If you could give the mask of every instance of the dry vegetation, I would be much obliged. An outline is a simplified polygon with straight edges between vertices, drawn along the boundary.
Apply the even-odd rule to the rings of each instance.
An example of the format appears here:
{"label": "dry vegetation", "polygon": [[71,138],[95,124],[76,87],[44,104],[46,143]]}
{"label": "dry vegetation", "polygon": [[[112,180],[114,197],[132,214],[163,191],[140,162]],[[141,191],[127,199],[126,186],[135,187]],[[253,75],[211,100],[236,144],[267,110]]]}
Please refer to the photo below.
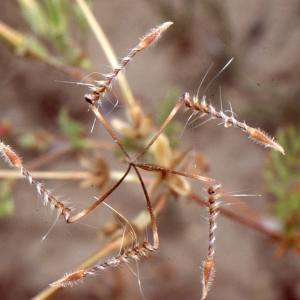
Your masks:
{"label": "dry vegetation", "polygon": [[[34,198],[32,191],[23,200],[19,213],[30,220],[37,217],[40,223],[47,223],[40,233],[35,232],[43,242],[35,243],[33,256],[37,265],[35,270],[27,271],[25,265],[20,266],[21,273],[47,273],[51,268],[52,276],[57,276],[57,268],[51,267],[69,259],[68,268],[74,269],[37,295],[34,299],[45,299],[51,297],[59,297],[61,288],[82,280],[86,277],[97,274],[96,278],[84,280],[83,286],[91,279],[89,286],[79,297],[89,299],[94,294],[105,299],[128,298],[127,292],[135,289],[135,298],[154,298],[165,294],[157,288],[158,292],[149,293],[155,281],[175,282],[173,272],[187,274],[183,267],[191,252],[196,252],[197,262],[193,257],[188,268],[195,267],[196,275],[203,260],[202,281],[202,299],[205,299],[211,286],[215,267],[218,271],[218,263],[214,261],[215,246],[218,242],[215,232],[218,213],[265,234],[270,238],[281,241],[282,237],[276,227],[267,226],[261,219],[263,215],[237,200],[236,211],[220,206],[220,198],[223,203],[233,201],[226,196],[228,188],[220,191],[221,185],[218,181],[207,176],[207,162],[195,145],[178,136],[185,127],[192,127],[192,135],[198,135],[203,128],[198,125],[203,122],[213,120],[204,128],[210,132],[207,136],[214,138],[216,127],[221,133],[213,147],[225,152],[229,129],[238,128],[259,144],[284,154],[284,149],[272,138],[263,131],[248,125],[249,121],[238,122],[233,106],[223,110],[224,99],[219,110],[215,106],[216,97],[211,86],[232,67],[220,59],[225,67],[219,67],[214,76],[204,75],[200,90],[192,97],[186,92],[173,92],[172,107],[158,109],[163,111],[163,120],[159,121],[144,110],[145,101],[139,101],[131,93],[125,77],[120,77],[121,73],[134,56],[156,42],[160,36],[173,22],[167,22],[149,31],[119,64],[95,19],[83,1],[77,1],[92,30],[98,38],[114,68],[100,79],[92,83],[89,78],[77,83],[83,86],[80,90],[71,86],[77,101],[82,99],[81,91],[88,88],[92,91],[84,96],[86,107],[81,106],[78,116],[71,119],[66,111],[61,111],[59,121],[64,137],[49,129],[34,135],[34,160],[28,164],[4,141],[0,143],[0,150],[5,161],[20,172],[3,170],[2,177],[14,179],[24,177],[36,190],[39,198],[48,208],[44,214],[40,205],[27,207],[26,198]],[[193,238],[195,231],[188,229],[180,233],[181,215],[185,209],[189,210],[185,198],[196,204],[191,210],[199,209],[198,216],[204,215],[201,206],[207,206],[207,225],[200,230],[207,234]],[[43,182],[45,178],[71,180],[80,180],[80,187],[74,185],[62,194],[56,192],[57,182]],[[84,69],[56,64],[55,60],[47,60],[46,63],[76,78],[84,75]],[[190,292],[192,298],[200,298],[200,279],[194,275]],[[242,146],[238,157],[244,161],[252,159],[252,148]],[[91,245],[89,255],[83,250],[79,261],[76,251],[80,244]],[[27,195],[28,190],[20,180],[6,183],[21,190]],[[176,132],[177,116],[178,111],[185,111],[184,122]],[[148,267],[146,275],[141,271],[145,261],[148,256],[156,268]],[[171,298],[187,296],[173,285]],[[42,259],[38,258],[45,242],[52,246]],[[101,225],[102,245],[98,245],[94,230],[98,232]],[[88,121],[85,129],[78,122],[81,113]],[[166,253],[176,256],[172,264],[165,263]],[[238,135],[236,146],[251,142]],[[206,258],[198,248],[200,242],[207,250]],[[187,247],[181,234],[189,235],[191,239]],[[176,241],[164,246],[164,237],[168,240],[168,236]],[[53,171],[30,171],[47,166]],[[129,284],[123,273],[130,274],[134,278]],[[238,266],[232,264],[229,269],[234,274]],[[21,217],[20,222],[12,221],[21,227],[25,217]],[[75,166],[76,171],[68,171],[70,163]],[[144,54],[141,65],[153,49]],[[51,239],[54,235],[61,241],[57,244]],[[117,82],[121,87],[122,94],[116,91]],[[13,266],[9,274],[16,272],[18,266]],[[168,208],[168,202],[175,200],[175,205]],[[40,145],[44,149],[42,154],[37,151]],[[152,93],[152,101],[156,101],[156,93]],[[78,171],[80,165],[89,170]],[[196,232],[200,226],[193,221]],[[164,248],[163,257],[157,254]],[[181,248],[182,253],[178,255],[176,248]],[[42,62],[46,57],[35,57]],[[22,195],[15,193],[16,201]],[[226,251],[218,246],[217,252]],[[173,43],[169,35],[166,42]],[[96,200],[91,197],[100,192]],[[235,173],[235,165],[229,165]],[[31,50],[26,55],[34,56]],[[42,280],[42,285],[51,283]],[[135,266],[130,260],[139,262]],[[176,264],[180,265],[179,269],[173,268]],[[81,259],[81,266],[75,267]],[[105,129],[109,135],[103,136]],[[93,188],[90,193],[86,187]],[[152,68],[148,64],[147,72]],[[216,172],[213,177],[219,179]],[[229,181],[235,177],[229,175]],[[105,216],[101,216],[105,207]],[[75,233],[83,229],[84,233]],[[244,247],[237,242],[237,247]],[[218,128],[215,124],[224,125]],[[203,186],[206,192],[202,195]],[[112,270],[108,267],[119,267]],[[214,159],[209,163],[214,164]],[[133,289],[132,282],[136,285]]]}

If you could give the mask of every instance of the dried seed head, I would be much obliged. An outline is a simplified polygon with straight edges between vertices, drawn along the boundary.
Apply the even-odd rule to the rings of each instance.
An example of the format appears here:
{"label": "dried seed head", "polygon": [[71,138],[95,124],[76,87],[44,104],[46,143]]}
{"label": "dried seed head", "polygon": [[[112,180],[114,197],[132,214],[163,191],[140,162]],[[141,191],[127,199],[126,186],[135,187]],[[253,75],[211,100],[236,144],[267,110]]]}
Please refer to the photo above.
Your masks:
{"label": "dried seed head", "polygon": [[21,159],[18,156],[8,145],[6,145],[2,142],[0,142],[0,152],[3,157],[4,157],[5,161],[9,163],[12,166],[18,169],[21,169],[23,166]]}
{"label": "dried seed head", "polygon": [[62,279],[56,281],[49,285],[52,287],[64,287],[71,286],[75,283],[82,280],[89,275],[89,272],[86,270],[79,270],[81,271],[77,271],[70,274],[66,274]]}
{"label": "dried seed head", "polygon": [[278,143],[274,141],[274,139],[270,137],[264,132],[262,130],[250,127],[247,126],[246,131],[249,135],[249,138],[258,143],[266,147],[270,147],[280,152],[284,155],[285,155],[285,151],[284,150]]}
{"label": "dried seed head", "polygon": [[208,257],[205,261],[203,265],[203,283],[202,281],[203,287],[203,291],[201,300],[204,300],[206,297],[210,288],[213,279],[214,273],[214,265],[212,257]]}
{"label": "dried seed head", "polygon": [[151,30],[150,31],[145,37],[143,37],[137,47],[138,50],[142,50],[155,43],[159,39],[161,35],[169,26],[173,24],[173,22],[166,22],[161,25]]}

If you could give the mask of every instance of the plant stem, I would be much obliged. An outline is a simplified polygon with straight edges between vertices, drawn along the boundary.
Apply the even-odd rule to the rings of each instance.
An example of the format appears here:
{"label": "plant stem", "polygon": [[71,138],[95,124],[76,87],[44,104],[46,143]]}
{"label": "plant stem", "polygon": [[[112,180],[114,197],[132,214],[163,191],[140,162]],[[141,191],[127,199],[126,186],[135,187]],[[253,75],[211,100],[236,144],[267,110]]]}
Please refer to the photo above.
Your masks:
{"label": "plant stem", "polygon": [[[119,248],[121,243],[123,248],[132,243],[132,239],[128,237],[130,234],[126,232],[124,233],[122,229],[115,233],[115,236],[111,240],[107,242],[107,244],[103,246],[100,250],[93,254],[82,263],[78,267],[77,269],[84,269],[98,262],[101,258],[110,253],[115,249]],[[137,229],[139,232],[143,232],[144,229],[149,225],[151,221],[150,219],[148,210],[144,210],[136,216],[132,223],[133,227]],[[61,287],[48,287],[34,297],[33,296],[32,300],[44,300],[51,299],[51,297],[55,295],[58,291],[62,289]],[[158,215],[164,207],[166,201],[166,197],[163,193],[157,200],[153,206],[154,208],[154,214]]]}

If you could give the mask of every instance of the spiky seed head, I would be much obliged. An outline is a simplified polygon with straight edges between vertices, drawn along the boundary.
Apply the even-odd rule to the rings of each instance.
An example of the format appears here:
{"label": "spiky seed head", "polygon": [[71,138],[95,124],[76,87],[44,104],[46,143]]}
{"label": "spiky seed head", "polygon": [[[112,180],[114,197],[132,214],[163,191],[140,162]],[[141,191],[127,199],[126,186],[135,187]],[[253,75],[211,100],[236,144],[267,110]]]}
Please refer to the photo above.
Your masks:
{"label": "spiky seed head", "polygon": [[160,38],[162,34],[169,26],[173,24],[173,22],[166,22],[162,24],[151,30],[150,31],[148,34],[143,37],[137,47],[138,50],[142,50],[150,46],[150,45],[155,43]]}
{"label": "spiky seed head", "polygon": [[210,288],[213,279],[214,273],[214,266],[213,259],[212,257],[208,257],[205,261],[203,265],[203,282],[202,280],[203,287],[203,291],[201,300],[204,300],[206,297]]}
{"label": "spiky seed head", "polygon": [[258,129],[247,126],[246,131],[249,135],[249,138],[258,143],[266,147],[269,147],[274,149],[280,152],[284,155],[285,155],[285,151],[284,150],[274,139],[270,137],[264,132],[258,128]]}
{"label": "spiky seed head", "polygon": [[66,274],[62,279],[56,281],[49,285],[52,287],[65,287],[69,285],[71,285],[79,280],[80,281],[89,275],[89,272],[86,270],[80,270],[70,274]]}
{"label": "spiky seed head", "polygon": [[18,156],[10,147],[11,146],[5,145],[1,140],[0,145],[0,152],[1,154],[8,163],[12,166],[18,169],[21,169],[23,166],[21,159]]}

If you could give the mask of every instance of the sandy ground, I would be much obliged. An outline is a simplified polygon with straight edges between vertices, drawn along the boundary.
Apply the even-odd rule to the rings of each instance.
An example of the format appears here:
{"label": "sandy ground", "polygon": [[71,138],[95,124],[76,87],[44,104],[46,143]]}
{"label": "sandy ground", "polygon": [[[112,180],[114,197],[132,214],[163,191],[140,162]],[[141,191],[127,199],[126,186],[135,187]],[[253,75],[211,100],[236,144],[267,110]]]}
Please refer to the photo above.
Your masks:
{"label": "sandy ground", "polygon": [[[230,101],[240,120],[246,120],[249,125],[263,128],[273,134],[278,126],[297,121],[280,108],[295,105],[295,110],[299,109],[299,79],[300,7],[298,1],[226,1],[121,1],[94,1],[94,12],[120,58],[125,56],[128,50],[136,45],[138,38],[151,28],[166,21],[174,21],[174,24],[156,46],[139,54],[126,69],[126,74],[135,95],[149,114],[155,114],[160,101],[173,86],[179,91],[174,94],[174,104],[183,92],[195,93],[201,80],[209,65],[213,62],[212,74],[216,74],[231,56],[236,57],[231,65],[212,85],[210,96],[217,107],[219,102],[217,86],[222,85],[223,106]],[[23,180],[19,180],[14,189],[15,209],[12,215],[0,220],[0,299],[29,299],[77,265],[101,246],[97,236],[104,223],[112,219],[111,210],[102,207],[81,224],[69,226],[60,220],[42,243],[41,240],[51,227],[55,218],[39,201],[35,191]],[[281,259],[274,259],[275,245],[265,236],[219,215],[217,223],[215,264],[217,270],[213,286],[207,299],[273,299],[300,299],[300,272],[299,257],[289,253]],[[179,201],[169,201],[158,219],[161,247],[151,259],[142,259],[138,265],[142,289],[146,299],[199,299],[201,291],[200,266],[206,255],[207,239],[206,209],[184,199]],[[1,74],[0,93],[0,118],[7,118],[16,130],[24,132],[43,127],[57,134],[56,114],[64,106],[89,129],[94,117],[88,112],[83,96],[87,89],[57,83],[53,80],[73,80],[48,67],[18,58],[1,44],[0,69]],[[227,191],[248,189],[263,196],[244,200],[252,207],[262,212],[267,210],[267,199],[262,180],[263,163],[268,151],[249,141],[242,132],[220,128],[215,120],[193,130],[187,129],[182,136],[182,146],[188,145],[204,154],[210,165],[209,176],[218,179]],[[142,299],[136,275],[137,267],[133,262],[130,267],[126,266],[105,271],[81,284],[58,293],[54,299]],[[45,182],[48,188],[54,189],[55,194],[83,206],[92,202],[97,191],[79,188],[76,182],[60,182],[52,180]],[[110,203],[129,219],[144,207],[143,198],[124,186],[111,198]],[[16,4],[3,0],[0,20],[21,31],[25,28]],[[102,73],[109,73],[108,63],[91,33],[89,40],[88,50],[95,69]],[[46,166],[46,170],[82,170],[71,157],[66,157]],[[92,138],[106,139],[102,126],[98,124],[92,134]],[[24,163],[36,157],[36,153],[22,152]],[[110,117],[122,116],[122,107],[114,110]],[[190,116],[182,111],[177,119],[184,122]],[[201,194],[204,186],[196,185],[194,190]],[[106,160],[113,161],[111,153],[105,152]],[[0,160],[0,168],[7,169],[6,165]]]}

